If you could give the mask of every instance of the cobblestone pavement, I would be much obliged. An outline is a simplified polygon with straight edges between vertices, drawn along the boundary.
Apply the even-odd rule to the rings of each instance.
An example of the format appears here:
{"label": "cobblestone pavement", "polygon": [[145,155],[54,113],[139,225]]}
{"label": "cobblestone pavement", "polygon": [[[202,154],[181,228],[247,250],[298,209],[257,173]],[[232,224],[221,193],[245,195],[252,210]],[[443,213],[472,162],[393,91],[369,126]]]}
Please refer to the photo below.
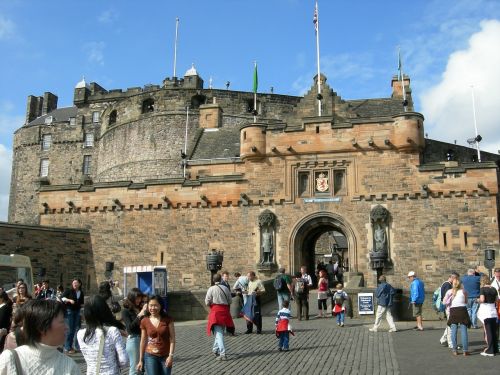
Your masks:
{"label": "cobblestone pavement", "polygon": [[[425,322],[425,332],[417,332],[412,330],[414,322],[397,322],[398,332],[389,334],[386,327],[376,333],[368,332],[371,320],[346,319],[346,326],[342,328],[337,326],[332,318],[317,319],[313,317],[308,321],[293,319],[291,323],[296,333],[290,340],[290,352],[278,352],[277,347],[278,341],[274,334],[273,305],[264,310],[263,334],[244,334],[245,322],[241,319],[235,319],[237,336],[225,336],[228,361],[217,361],[211,352],[214,337],[206,335],[205,322],[176,322],[177,341],[173,373],[185,375],[222,374],[252,375],[297,374],[339,373],[346,374],[433,374],[453,371],[454,375],[471,373],[498,374],[500,366],[500,356],[493,358],[485,358],[479,355],[483,345],[482,330],[469,330],[469,340],[472,353],[470,357],[454,357],[448,349],[439,345],[439,340],[444,328],[444,322]],[[80,363],[85,374],[85,364],[80,354],[73,358]]]}

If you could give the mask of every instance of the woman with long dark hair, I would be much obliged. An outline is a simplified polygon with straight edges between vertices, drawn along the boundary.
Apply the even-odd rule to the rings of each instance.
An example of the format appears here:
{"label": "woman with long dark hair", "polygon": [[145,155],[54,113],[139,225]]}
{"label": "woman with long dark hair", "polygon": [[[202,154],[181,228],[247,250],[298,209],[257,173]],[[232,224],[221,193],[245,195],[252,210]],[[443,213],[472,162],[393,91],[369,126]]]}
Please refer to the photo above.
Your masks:
{"label": "woman with long dark hair", "polygon": [[479,320],[483,323],[484,334],[486,345],[487,345],[484,351],[480,353],[483,356],[491,357],[498,354],[497,319],[497,314],[496,303],[500,303],[498,298],[498,294],[487,276],[483,275],[481,278],[480,287],[480,295],[479,300],[480,304],[477,316]]}
{"label": "woman with long dark hair", "polygon": [[175,350],[175,333],[173,319],[168,316],[162,308],[161,297],[157,295],[150,297],[148,304],[148,312],[146,317],[142,319],[140,326],[141,328],[140,355],[137,368],[140,372],[145,369],[147,374],[162,375],[170,375],[172,370],[174,350]]}
{"label": "woman with long dark hair", "polygon": [[125,368],[128,364],[128,359],[120,330],[124,329],[123,324],[117,321],[106,302],[100,295],[89,297],[84,308],[84,316],[86,324],[86,328],[79,330],[77,336],[81,351],[87,364],[87,374],[92,375],[96,374],[115,375],[120,375],[120,368]]}
{"label": "woman with long dark hair", "polygon": [[[5,350],[0,357],[0,374],[49,375],[81,375],[80,367],[69,357],[59,352],[57,348],[64,344],[66,327],[64,317],[64,308],[62,304],[52,300],[29,300],[21,308],[23,320],[23,335],[26,345],[20,346],[13,350]],[[19,370],[15,362],[19,363]]]}
{"label": "woman with long dark hair", "polygon": [[126,330],[128,335],[126,343],[126,351],[129,357],[129,375],[136,375],[137,373],[136,367],[138,362],[141,332],[140,324],[142,319],[145,315],[147,310],[147,303],[143,303],[143,293],[137,288],[132,288],[129,292],[124,302],[124,307],[122,311],[122,320],[126,327]]}

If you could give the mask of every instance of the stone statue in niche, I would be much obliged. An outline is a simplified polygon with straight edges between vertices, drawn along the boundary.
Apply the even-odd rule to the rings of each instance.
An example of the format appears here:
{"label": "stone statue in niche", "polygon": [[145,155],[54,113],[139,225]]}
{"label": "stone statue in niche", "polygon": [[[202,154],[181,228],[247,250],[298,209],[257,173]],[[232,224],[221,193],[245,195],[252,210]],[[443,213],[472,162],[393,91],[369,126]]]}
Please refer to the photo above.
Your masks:
{"label": "stone statue in niche", "polygon": [[373,238],[373,251],[379,253],[388,253],[387,229],[388,227],[389,213],[387,209],[380,205],[378,205],[371,210],[370,217],[372,226]]}
{"label": "stone statue in niche", "polygon": [[260,261],[261,264],[269,264],[274,263],[275,243],[274,238],[275,234],[276,216],[270,211],[266,209],[259,217],[260,239],[261,260]]}

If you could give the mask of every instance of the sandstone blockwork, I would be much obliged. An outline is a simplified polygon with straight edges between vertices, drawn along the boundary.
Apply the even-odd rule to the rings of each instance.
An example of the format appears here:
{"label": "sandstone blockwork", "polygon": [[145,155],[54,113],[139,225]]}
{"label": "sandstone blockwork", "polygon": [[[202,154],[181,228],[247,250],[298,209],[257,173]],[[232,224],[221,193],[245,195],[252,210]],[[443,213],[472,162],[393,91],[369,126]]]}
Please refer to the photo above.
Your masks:
{"label": "sandstone blockwork", "polygon": [[[68,229],[4,223],[0,222],[0,254],[18,254],[30,257],[32,265],[34,281],[37,282],[47,278],[54,289],[60,284],[69,289],[72,279],[77,278],[81,280],[85,290],[96,288],[95,282],[96,277],[93,265],[91,240],[89,231],[85,229]],[[41,276],[41,268],[45,268],[45,276]]]}
{"label": "sandstone blockwork", "polygon": [[[316,241],[321,238],[322,247],[329,246],[324,236],[332,231],[345,236],[345,255],[341,258],[348,277],[362,274],[366,286],[375,287],[377,272],[384,272],[395,286],[406,287],[408,271],[413,270],[433,289],[452,269],[462,273],[468,268],[482,265],[485,248],[499,249],[498,155],[483,153],[479,164],[475,150],[426,139],[423,116],[413,111],[408,77],[404,80],[409,101],[406,113],[402,107],[401,83],[394,79],[392,96],[382,99],[344,100],[331,89],[322,75],[322,115],[318,117],[316,85],[303,97],[261,93],[257,94],[257,114],[254,122],[253,93],[203,88],[203,80],[191,69],[183,79],[165,79],[163,85],[108,91],[94,83],[80,82],[75,89],[74,107],[56,109],[57,97],[46,114],[37,113],[30,96],[26,124],[15,132],[9,223],[55,228],[75,228],[76,232],[60,229],[67,237],[51,237],[40,230],[40,245],[30,250],[37,263],[47,252],[56,278],[66,261],[80,263],[78,268],[65,267],[63,278],[79,275],[94,285],[104,278],[105,262],[114,261],[116,279],[121,280],[122,267],[166,264],[170,291],[204,290],[210,282],[205,260],[210,249],[224,250],[223,268],[232,272],[256,270],[263,279],[270,279],[279,265],[294,273],[302,264],[314,269]],[[259,217],[267,210],[275,215],[269,244],[263,245],[263,226],[259,226]],[[370,256],[377,242],[387,256],[377,271]],[[375,225],[369,215],[376,206],[383,207],[389,215]],[[11,248],[16,241],[16,229],[1,229]],[[262,254],[264,249],[271,250],[272,256]],[[80,236],[78,247],[72,241]]]}

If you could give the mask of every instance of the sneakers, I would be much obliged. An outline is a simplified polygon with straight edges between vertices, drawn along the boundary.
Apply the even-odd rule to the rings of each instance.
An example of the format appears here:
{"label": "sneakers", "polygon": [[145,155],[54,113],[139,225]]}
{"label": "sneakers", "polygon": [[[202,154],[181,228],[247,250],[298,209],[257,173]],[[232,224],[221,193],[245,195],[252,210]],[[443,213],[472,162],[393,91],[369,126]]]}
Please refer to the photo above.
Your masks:
{"label": "sneakers", "polygon": [[220,355],[218,351],[213,351],[213,353],[215,357],[219,357],[219,355]]}
{"label": "sneakers", "polygon": [[370,328],[369,331],[372,332],[377,332],[378,331],[377,328]]}
{"label": "sneakers", "polygon": [[481,352],[480,355],[488,357],[494,357],[494,354],[483,352]]}
{"label": "sneakers", "polygon": [[391,333],[393,332],[397,332],[397,329],[395,328],[391,328],[387,331]]}
{"label": "sneakers", "polygon": [[227,360],[227,359],[225,354],[222,354],[215,359],[223,361]]}
{"label": "sneakers", "polygon": [[343,322],[339,324],[341,325],[339,326],[344,327],[344,323]]}

